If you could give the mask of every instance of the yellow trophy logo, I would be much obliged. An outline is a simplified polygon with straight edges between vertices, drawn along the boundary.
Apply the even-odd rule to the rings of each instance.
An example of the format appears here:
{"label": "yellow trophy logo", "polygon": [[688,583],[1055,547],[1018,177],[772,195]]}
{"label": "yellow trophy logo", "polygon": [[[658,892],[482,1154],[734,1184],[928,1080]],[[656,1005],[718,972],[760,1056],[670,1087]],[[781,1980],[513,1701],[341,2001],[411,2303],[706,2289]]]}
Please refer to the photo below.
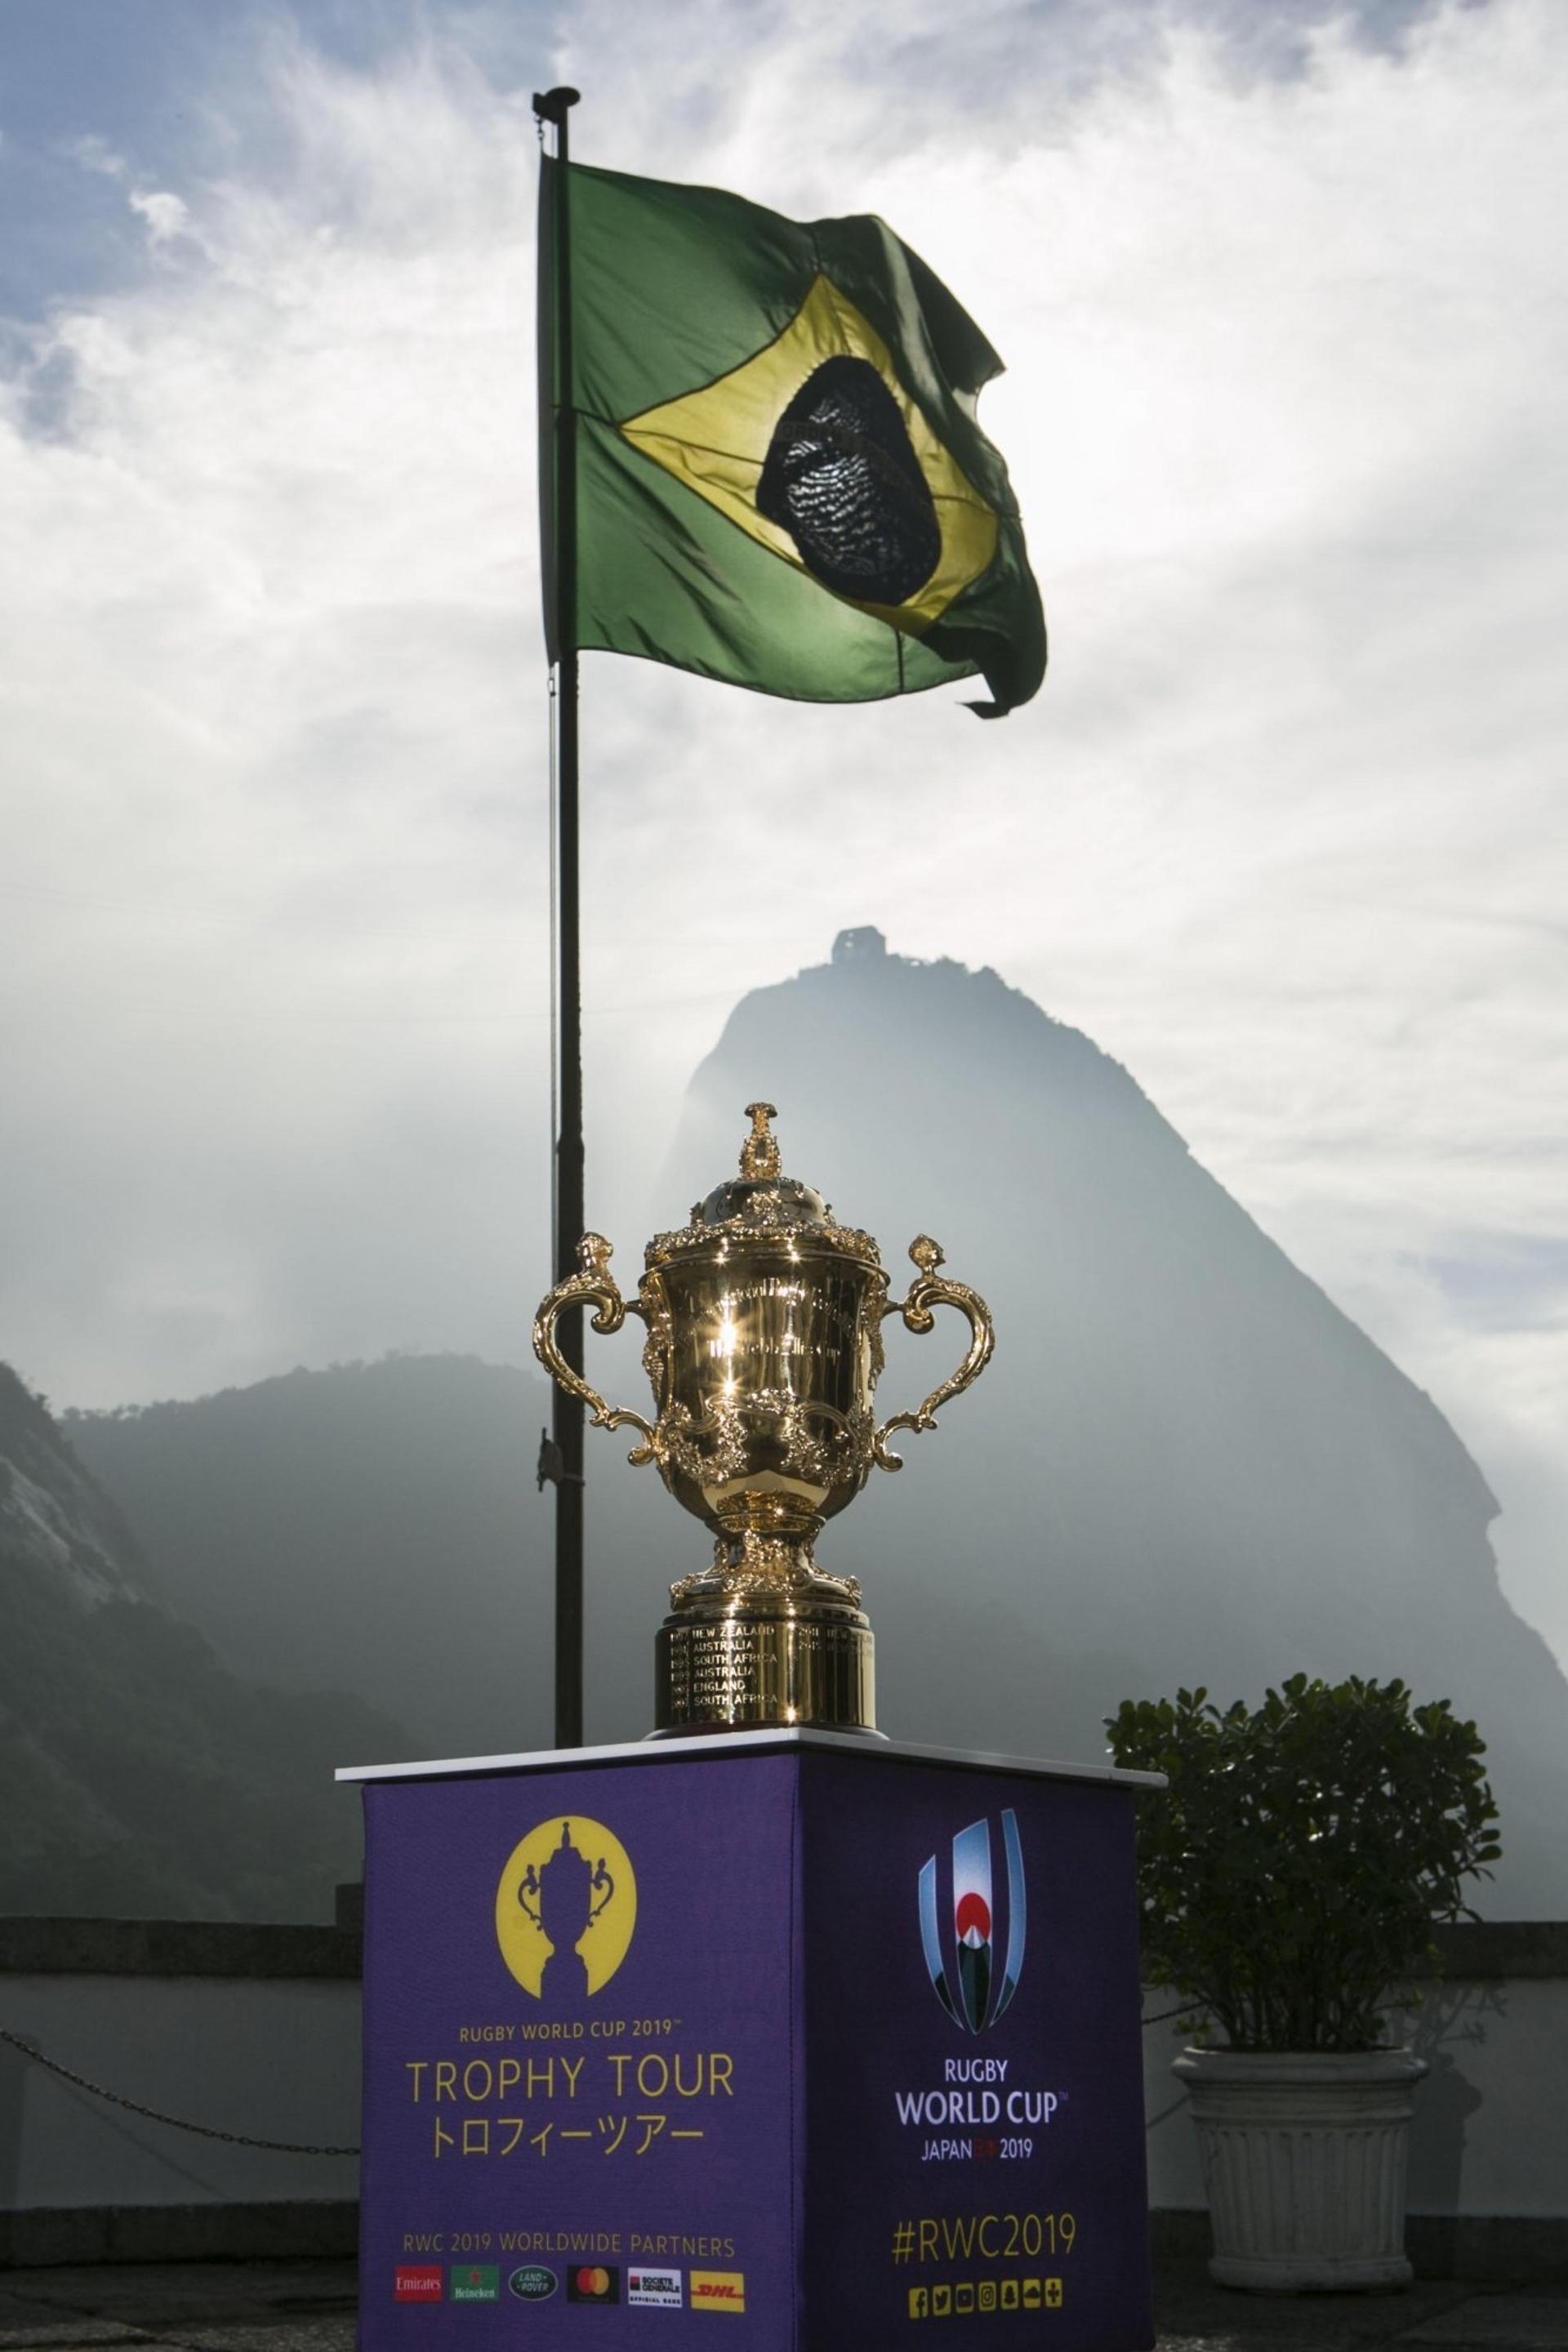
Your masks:
{"label": "yellow trophy logo", "polygon": [[631,1943],[637,1917],[637,1880],[626,1849],[606,1826],[585,1816],[554,1816],[537,1825],[513,1850],[503,1869],[495,1903],[499,1947],[510,1972],[531,1996],[552,2002],[598,1993],[620,1968]]}

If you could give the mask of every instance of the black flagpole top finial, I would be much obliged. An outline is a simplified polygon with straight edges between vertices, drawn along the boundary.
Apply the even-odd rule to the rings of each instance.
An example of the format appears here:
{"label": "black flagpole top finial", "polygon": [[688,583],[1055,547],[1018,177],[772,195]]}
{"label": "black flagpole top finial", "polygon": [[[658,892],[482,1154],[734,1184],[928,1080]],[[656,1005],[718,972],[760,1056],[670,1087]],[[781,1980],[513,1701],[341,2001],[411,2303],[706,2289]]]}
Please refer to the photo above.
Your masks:
{"label": "black flagpole top finial", "polygon": [[580,91],[568,86],[560,86],[543,94],[533,92],[531,103],[534,114],[542,121],[547,121],[560,127],[563,125],[568,110],[580,100]]}

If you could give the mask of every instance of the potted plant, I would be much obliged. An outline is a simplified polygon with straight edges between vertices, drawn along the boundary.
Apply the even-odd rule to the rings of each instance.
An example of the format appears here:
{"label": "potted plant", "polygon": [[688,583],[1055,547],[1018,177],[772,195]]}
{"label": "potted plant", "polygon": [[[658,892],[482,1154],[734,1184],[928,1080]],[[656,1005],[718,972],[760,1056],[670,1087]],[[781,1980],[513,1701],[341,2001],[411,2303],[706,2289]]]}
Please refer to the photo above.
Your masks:
{"label": "potted plant", "polygon": [[1350,1679],[1334,1685],[1298,1674],[1252,1712],[1239,1700],[1222,1712],[1202,1688],[1157,1701],[1126,1701],[1106,1725],[1117,1765],[1165,1774],[1169,1786],[1141,1807],[1139,1874],[1145,1979],[1172,1986],[1225,2040],[1186,2049],[1173,2069],[1188,2087],[1203,2158],[1215,2238],[1211,2273],[1221,2283],[1267,2292],[1402,2286],[1413,2275],[1404,2250],[1405,2151],[1414,2093],[1425,2063],[1384,2038],[1389,2007],[1413,2005],[1412,1973],[1432,1964],[1431,1923],[1470,1915],[1462,1884],[1498,1858],[1497,1815],[1475,1724],[1457,1719],[1447,1699],[1416,1706],[1405,1683]]}

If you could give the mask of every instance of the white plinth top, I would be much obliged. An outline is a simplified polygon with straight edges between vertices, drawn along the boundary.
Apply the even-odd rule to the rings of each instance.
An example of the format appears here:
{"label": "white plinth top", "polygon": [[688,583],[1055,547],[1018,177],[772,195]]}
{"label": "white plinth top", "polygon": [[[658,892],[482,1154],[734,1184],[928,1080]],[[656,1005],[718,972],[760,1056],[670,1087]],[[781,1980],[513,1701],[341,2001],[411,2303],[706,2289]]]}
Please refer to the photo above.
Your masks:
{"label": "white plinth top", "polygon": [[1158,1789],[1167,1785],[1163,1775],[1122,1769],[1105,1764],[1041,1760],[888,1740],[879,1736],[809,1727],[769,1727],[750,1731],[652,1738],[633,1742],[470,1758],[341,1768],[334,1776],[337,1782],[373,1782],[531,1773],[626,1762],[657,1763],[689,1756],[717,1757],[754,1754],[761,1750],[824,1750],[876,1762],[889,1759],[1138,1789]]}

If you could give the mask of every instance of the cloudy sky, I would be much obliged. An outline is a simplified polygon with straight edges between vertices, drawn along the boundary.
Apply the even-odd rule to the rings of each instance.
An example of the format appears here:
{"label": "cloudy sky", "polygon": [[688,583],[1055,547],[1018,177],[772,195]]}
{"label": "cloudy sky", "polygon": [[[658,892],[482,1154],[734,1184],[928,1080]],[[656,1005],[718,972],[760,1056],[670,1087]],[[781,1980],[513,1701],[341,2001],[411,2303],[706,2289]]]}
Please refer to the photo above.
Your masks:
{"label": "cloudy sky", "polygon": [[901,951],[990,963],[1125,1063],[1211,1171],[1443,1406],[1493,1483],[1504,1585],[1568,1656],[1568,848],[1563,811],[1568,13],[1552,0],[1331,7],[1298,0],[919,0],[443,5],[54,0],[0,9],[0,1352],[61,1404],[193,1395],[300,1363],[447,1346],[517,1360],[544,1273],[548,1011],[545,749],[531,460],[532,89],[577,82],[574,152],[622,169],[727,184],[794,215],[880,211],[956,290],[1010,362],[982,414],[1012,465],[1054,634],[1051,678],[1030,709],[981,729],[952,693],[851,711],[794,708],[601,656],[584,664],[590,1215],[610,1223],[665,1150],[684,1082],[739,992],[823,958],[841,924],[877,921]]}

